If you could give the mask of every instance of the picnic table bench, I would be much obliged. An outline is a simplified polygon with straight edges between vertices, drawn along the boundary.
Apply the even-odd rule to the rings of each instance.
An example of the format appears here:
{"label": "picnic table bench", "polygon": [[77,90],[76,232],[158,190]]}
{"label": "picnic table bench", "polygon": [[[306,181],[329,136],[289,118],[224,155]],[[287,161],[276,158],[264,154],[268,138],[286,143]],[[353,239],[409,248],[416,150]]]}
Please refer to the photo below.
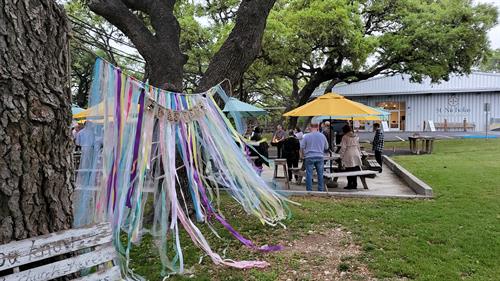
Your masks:
{"label": "picnic table bench", "polygon": [[0,281],[15,281],[28,280],[39,281],[50,280],[61,277],[71,278],[73,274],[88,269],[91,274],[71,280],[78,281],[92,281],[103,280],[110,281],[121,280],[120,267],[111,263],[117,258],[115,250],[112,244],[112,231],[109,223],[100,223],[95,225],[67,230],[0,245]]}
{"label": "picnic table bench", "polygon": [[358,176],[359,176],[363,185],[364,189],[369,189],[367,184],[366,181],[366,177],[369,177],[377,174],[377,171],[363,170],[362,171],[358,171],[340,172],[328,173],[324,173],[324,177],[332,180],[336,182],[340,176],[341,177]]}
{"label": "picnic table bench", "polygon": [[[293,168],[288,168],[288,169],[292,174],[292,175],[297,177],[298,178],[297,182],[300,183],[302,179],[303,178],[304,178],[306,174],[305,169],[304,170],[300,167],[297,167]],[[336,160],[340,158],[340,154],[334,154],[326,156],[324,156],[324,161],[332,161]],[[332,165],[325,164],[324,166],[324,170],[325,172],[330,170],[331,168],[334,169],[338,167],[338,165],[332,163]],[[314,169],[313,175],[313,179],[317,179],[317,174],[315,170]]]}
{"label": "picnic table bench", "polygon": [[458,131],[456,130],[463,131],[472,130],[474,131],[476,126],[474,123],[464,122],[434,122],[434,127],[438,130],[448,131],[453,130]]}
{"label": "picnic table bench", "polygon": [[380,164],[374,159],[367,159],[363,161],[363,165],[365,170],[377,171],[378,172],[382,171],[382,168]]}

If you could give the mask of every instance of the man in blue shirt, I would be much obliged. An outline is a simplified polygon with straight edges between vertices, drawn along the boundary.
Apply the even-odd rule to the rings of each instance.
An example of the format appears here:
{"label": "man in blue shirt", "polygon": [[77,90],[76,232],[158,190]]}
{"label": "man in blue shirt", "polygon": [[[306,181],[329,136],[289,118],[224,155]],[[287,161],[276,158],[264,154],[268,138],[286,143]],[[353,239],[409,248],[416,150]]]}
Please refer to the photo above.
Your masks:
{"label": "man in blue shirt", "polygon": [[312,191],[312,182],[313,168],[315,168],[318,176],[318,191],[323,191],[324,185],[323,173],[324,165],[324,153],[328,151],[328,142],[324,134],[319,132],[319,123],[311,123],[310,128],[311,132],[304,135],[303,140],[301,143],[301,149],[303,154],[305,167],[306,167],[306,187],[307,191]]}

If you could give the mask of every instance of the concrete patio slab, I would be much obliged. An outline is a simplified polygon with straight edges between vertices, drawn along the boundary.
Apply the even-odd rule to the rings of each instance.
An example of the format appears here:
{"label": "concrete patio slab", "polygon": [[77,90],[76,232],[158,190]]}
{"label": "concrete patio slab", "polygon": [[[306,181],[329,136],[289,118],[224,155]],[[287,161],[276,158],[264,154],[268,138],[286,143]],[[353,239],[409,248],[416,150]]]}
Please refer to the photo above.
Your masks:
{"label": "concrete patio slab", "polygon": [[[390,169],[390,167],[384,164],[382,173],[378,173],[375,178],[367,178],[366,180],[369,188],[368,190],[364,189],[359,179],[358,180],[358,190],[347,190],[343,188],[347,185],[347,178],[338,178],[338,188],[329,188],[328,192],[317,192],[317,183],[313,183],[313,192],[306,192],[304,178],[301,183],[297,184],[293,178],[290,184],[290,189],[286,189],[285,179],[281,178],[273,179],[277,184],[277,189],[284,194],[291,195],[335,196],[336,197],[366,197],[389,198],[429,198],[429,196],[418,194],[397,174]],[[274,170],[266,166],[263,171],[262,176],[267,182],[272,183]],[[281,167],[279,167],[278,176],[282,176],[283,174]]]}

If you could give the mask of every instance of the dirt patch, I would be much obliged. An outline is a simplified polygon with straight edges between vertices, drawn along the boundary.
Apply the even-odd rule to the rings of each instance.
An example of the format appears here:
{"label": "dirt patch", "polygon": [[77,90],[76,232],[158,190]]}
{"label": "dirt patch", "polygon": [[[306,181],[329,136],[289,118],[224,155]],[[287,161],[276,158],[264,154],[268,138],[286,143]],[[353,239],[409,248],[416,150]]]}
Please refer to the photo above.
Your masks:
{"label": "dirt patch", "polygon": [[285,250],[278,255],[286,260],[282,264],[285,268],[281,269],[279,280],[326,280],[377,280],[372,275],[364,264],[360,263],[359,258],[361,254],[361,250],[359,246],[353,243],[351,233],[339,227],[326,230],[317,231],[310,231],[302,238],[288,244]]}

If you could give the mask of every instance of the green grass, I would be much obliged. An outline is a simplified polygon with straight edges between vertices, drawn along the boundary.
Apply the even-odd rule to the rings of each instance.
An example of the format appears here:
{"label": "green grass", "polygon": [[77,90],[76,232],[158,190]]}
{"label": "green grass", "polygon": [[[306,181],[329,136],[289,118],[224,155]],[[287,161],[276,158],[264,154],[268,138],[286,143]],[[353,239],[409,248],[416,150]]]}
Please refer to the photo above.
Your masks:
{"label": "green grass", "polygon": [[[285,222],[287,229],[265,227],[253,218],[246,215],[230,201],[226,200],[225,214],[242,233],[262,244],[296,240],[306,235],[309,230],[327,229],[341,225],[352,233],[357,243],[361,246],[363,253],[359,261],[367,264],[375,277],[383,279],[406,278],[413,280],[500,280],[500,140],[448,140],[436,141],[433,155],[399,156],[394,159],[432,187],[436,198],[429,200],[298,198],[293,199],[301,203],[302,207],[292,207],[293,218]],[[270,261],[273,265],[265,271],[253,270],[243,271],[215,266],[206,257],[201,265],[197,264],[201,252],[190,243],[188,238],[183,236],[187,267],[194,265],[195,277],[176,277],[172,280],[276,280],[287,264],[299,263],[292,258],[285,258],[279,254],[260,254],[249,251],[242,247],[221,229],[224,240],[209,238],[215,251],[221,252],[228,245],[227,257],[238,259],[256,258]],[[156,249],[150,248],[144,243],[133,252],[133,268],[151,280],[159,280],[160,264],[156,254]],[[350,267],[346,260],[337,266],[341,271]],[[205,234],[209,233],[206,228],[202,228]]]}

